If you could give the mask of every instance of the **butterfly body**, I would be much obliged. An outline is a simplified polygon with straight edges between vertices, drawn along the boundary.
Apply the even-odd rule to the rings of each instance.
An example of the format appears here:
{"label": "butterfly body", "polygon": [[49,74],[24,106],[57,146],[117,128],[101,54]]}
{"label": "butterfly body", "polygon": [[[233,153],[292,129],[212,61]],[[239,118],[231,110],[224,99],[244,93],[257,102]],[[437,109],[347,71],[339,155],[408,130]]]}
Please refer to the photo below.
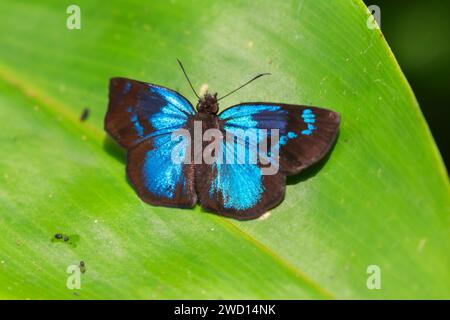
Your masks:
{"label": "butterfly body", "polygon": [[[127,150],[127,174],[139,197],[150,204],[174,207],[189,208],[198,203],[206,210],[241,220],[256,218],[277,205],[284,199],[286,176],[296,174],[324,157],[334,143],[338,132],[340,120],[339,114],[322,108],[265,102],[245,103],[231,107],[219,113],[217,94],[205,93],[199,100],[195,109],[184,97],[168,88],[124,78],[112,78],[110,84],[110,99],[105,122],[105,130]],[[182,130],[190,139],[174,139],[173,133]],[[263,152],[260,141],[270,145],[268,152]],[[252,141],[250,133],[256,131],[258,139]],[[249,161],[251,152],[255,154],[256,162]],[[174,153],[181,161],[174,162]],[[214,141],[216,148],[210,148]],[[208,161],[208,154],[213,158]]]}

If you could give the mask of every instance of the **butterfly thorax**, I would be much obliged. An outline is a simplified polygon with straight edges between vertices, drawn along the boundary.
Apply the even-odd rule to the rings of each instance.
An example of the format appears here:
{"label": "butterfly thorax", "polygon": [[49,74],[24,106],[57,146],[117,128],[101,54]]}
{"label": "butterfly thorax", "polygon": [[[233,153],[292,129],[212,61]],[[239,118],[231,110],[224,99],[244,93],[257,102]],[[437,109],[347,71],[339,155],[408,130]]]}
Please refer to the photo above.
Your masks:
{"label": "butterfly thorax", "polygon": [[198,112],[201,113],[217,114],[219,110],[218,100],[217,97],[217,93],[211,94],[207,92],[206,92],[202,98],[200,98],[196,107]]}

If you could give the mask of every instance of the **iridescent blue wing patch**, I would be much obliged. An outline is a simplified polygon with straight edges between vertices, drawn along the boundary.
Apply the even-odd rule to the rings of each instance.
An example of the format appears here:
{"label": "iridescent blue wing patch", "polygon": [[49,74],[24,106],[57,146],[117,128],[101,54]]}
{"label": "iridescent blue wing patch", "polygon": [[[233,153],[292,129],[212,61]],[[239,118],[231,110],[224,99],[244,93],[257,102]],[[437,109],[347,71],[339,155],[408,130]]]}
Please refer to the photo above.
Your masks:
{"label": "iridescent blue wing patch", "polygon": [[[282,104],[264,103],[245,103],[230,108],[224,111],[218,116],[221,129],[224,135],[231,133],[246,142],[229,144],[226,140],[222,144],[225,156],[233,149],[233,155],[257,153],[260,158],[268,159],[271,165],[274,161],[271,157],[276,150],[279,155],[277,162],[278,170],[270,175],[264,174],[262,170],[263,166],[260,162],[252,163],[247,158],[240,162],[245,164],[234,163],[229,164],[225,161],[208,166],[202,166],[197,176],[197,194],[202,205],[206,209],[239,219],[252,219],[264,213],[277,205],[282,201],[284,196],[286,175],[296,174],[323,158],[332,146],[336,138],[339,128],[340,118],[338,113],[321,108]],[[267,130],[269,149],[263,153],[258,145],[261,141],[248,139],[242,135],[248,135],[248,130],[253,130],[263,129]],[[277,139],[271,136],[271,129],[278,129]]]}
{"label": "iridescent blue wing patch", "polygon": [[[128,152],[127,161],[127,174],[141,199],[151,204],[186,208],[193,207],[197,201],[194,182],[194,165],[184,163],[186,158],[190,156],[189,150],[186,140],[173,140],[169,133],[150,137]],[[172,152],[177,149],[178,155],[179,163],[172,162]]]}
{"label": "iridescent blue wing patch", "polygon": [[283,198],[285,186],[285,175],[280,171],[272,175],[264,175],[262,168],[257,164],[251,163],[245,159],[239,159],[242,150],[244,146],[240,144],[231,144],[224,141],[222,144],[225,156],[231,153],[234,147],[234,153],[238,159],[233,163],[227,163],[226,159],[222,163],[216,162],[210,165],[203,165],[196,167],[196,177],[197,195],[201,204],[204,209],[237,219],[242,220],[252,219],[264,213],[271,208],[279,204]]}
{"label": "iridescent blue wing patch", "polygon": [[184,97],[172,90],[159,86],[124,78],[113,78],[110,82],[109,104],[105,122],[105,129],[115,140],[127,150],[127,175],[141,198],[145,201],[155,205],[160,205],[182,207],[191,207],[196,203],[197,199],[194,188],[194,166],[184,161],[172,162],[171,153],[175,148],[179,153],[179,157],[190,157],[190,148],[183,139],[175,140],[171,139],[172,133],[180,129],[191,130],[193,118],[196,112],[192,106]]}

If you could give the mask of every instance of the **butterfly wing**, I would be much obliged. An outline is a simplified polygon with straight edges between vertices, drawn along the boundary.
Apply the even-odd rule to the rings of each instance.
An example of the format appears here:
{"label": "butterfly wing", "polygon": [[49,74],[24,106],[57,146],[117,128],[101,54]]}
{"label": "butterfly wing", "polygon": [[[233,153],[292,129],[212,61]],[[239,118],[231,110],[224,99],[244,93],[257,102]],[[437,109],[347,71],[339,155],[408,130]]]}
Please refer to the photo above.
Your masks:
{"label": "butterfly wing", "polygon": [[219,117],[223,122],[224,130],[235,132],[237,128],[245,130],[253,128],[270,130],[275,129],[279,130],[279,140],[280,170],[289,175],[296,174],[320,160],[324,157],[333,145],[339,131],[340,115],[333,111],[316,107],[283,104],[267,103],[244,103],[230,108],[222,112]]}
{"label": "butterfly wing", "polygon": [[[250,219],[259,216],[282,201],[285,188],[285,176],[296,174],[323,158],[333,145],[339,130],[340,118],[338,113],[321,108],[283,104],[263,103],[245,103],[230,108],[222,112],[219,116],[220,127],[224,134],[231,133],[241,139],[246,139],[239,136],[251,129],[266,129],[270,137],[270,129],[278,129],[279,142],[273,146],[278,149],[279,156],[278,169],[275,174],[265,175],[260,163],[252,164],[247,161],[242,164],[215,164],[203,167],[204,185],[197,193],[202,206],[209,210],[240,219]],[[260,156],[260,149],[251,143],[244,143],[233,147],[247,151],[256,151]],[[229,151],[232,147],[223,141],[223,148]]]}
{"label": "butterfly wing", "polygon": [[[203,164],[196,168],[196,178],[197,196],[202,207],[208,211],[215,212],[219,214],[241,220],[253,219],[261,215],[271,208],[279,204],[283,199],[285,188],[285,174],[280,171],[273,175],[264,175],[261,167],[256,164],[246,163],[243,164],[237,163],[230,164],[225,162],[221,163],[214,162],[211,166]],[[230,152],[233,147],[223,141],[222,147],[226,152]]]}
{"label": "butterfly wing", "polygon": [[161,205],[179,207],[193,207],[197,200],[194,185],[194,167],[186,161],[172,162],[172,153],[174,149],[178,151],[178,157],[191,157],[189,145],[185,139],[172,139],[172,132],[182,129],[191,131],[193,118],[195,111],[191,104],[183,97],[174,91],[160,86],[123,78],[113,78],[110,82],[109,105],[105,120],[105,129],[117,142],[127,150],[127,173],[128,177],[141,199],[154,205]]}

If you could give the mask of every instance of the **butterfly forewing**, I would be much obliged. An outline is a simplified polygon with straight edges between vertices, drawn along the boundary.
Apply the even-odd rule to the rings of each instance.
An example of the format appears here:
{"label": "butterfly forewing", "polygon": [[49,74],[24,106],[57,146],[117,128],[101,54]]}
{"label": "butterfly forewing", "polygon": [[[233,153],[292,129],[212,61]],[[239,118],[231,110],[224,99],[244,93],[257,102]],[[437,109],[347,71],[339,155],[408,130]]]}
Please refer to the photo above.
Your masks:
{"label": "butterfly forewing", "polygon": [[297,174],[302,170],[315,163],[324,157],[333,145],[339,131],[340,119],[340,115],[333,111],[316,107],[285,104],[267,103],[245,103],[237,105],[223,111],[219,116],[225,131],[235,131],[236,128],[241,129],[247,129],[251,128],[268,130],[275,129],[279,129],[279,141],[278,145],[279,151],[280,170],[289,175]]}
{"label": "butterfly forewing", "polygon": [[189,118],[195,114],[195,110],[189,102],[179,94],[167,88],[147,83],[124,78],[113,78],[110,82],[109,100],[108,111],[105,118],[105,129],[115,140],[125,148],[128,149],[153,136],[166,133],[170,134],[177,129],[186,127]]}

